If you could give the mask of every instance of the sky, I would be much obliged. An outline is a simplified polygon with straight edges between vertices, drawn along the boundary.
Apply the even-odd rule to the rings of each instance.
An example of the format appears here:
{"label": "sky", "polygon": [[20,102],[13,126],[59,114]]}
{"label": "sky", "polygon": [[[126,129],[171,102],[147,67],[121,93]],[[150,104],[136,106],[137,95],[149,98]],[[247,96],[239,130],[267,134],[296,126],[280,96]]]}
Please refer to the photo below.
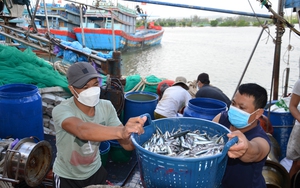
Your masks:
{"label": "sky", "polygon": [[[257,13],[263,14],[270,15],[270,14],[266,8],[261,6],[260,2],[256,0],[198,0],[155,0],[155,1],[175,3],[176,4],[182,4],[198,6],[208,8],[213,8],[238,11],[245,12],[253,13],[253,12],[249,3],[250,2],[252,6],[254,11]],[[139,5],[143,10],[147,12],[147,14],[156,17],[164,18],[183,17],[189,17],[192,15],[196,15],[202,17],[220,17],[237,16],[239,15],[221,13],[209,11],[189,9],[185,8],[180,8],[153,4],[149,4],[143,5],[140,3],[132,2],[128,1],[118,0],[118,2],[126,6],[130,7],[134,7],[135,5]],[[277,12],[278,0],[269,0],[272,4],[272,8]]]}

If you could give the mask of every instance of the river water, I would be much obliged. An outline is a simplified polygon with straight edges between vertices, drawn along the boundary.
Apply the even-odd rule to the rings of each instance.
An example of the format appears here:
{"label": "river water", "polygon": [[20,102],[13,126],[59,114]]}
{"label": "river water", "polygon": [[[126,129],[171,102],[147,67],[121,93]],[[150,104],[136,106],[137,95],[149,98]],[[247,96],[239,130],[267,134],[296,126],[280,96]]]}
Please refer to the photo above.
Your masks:
{"label": "river water", "polygon": [[[184,76],[190,81],[196,80],[198,75],[203,72],[209,73],[211,84],[218,87],[230,98],[232,97],[252,52],[258,39],[262,29],[259,27],[188,27],[184,28],[178,27],[172,28],[164,28],[165,32],[162,40],[161,45],[145,50],[137,52],[122,53],[122,75],[126,76],[138,74],[144,77],[151,75],[161,78],[174,79],[178,76]],[[242,83],[254,82],[266,88],[270,95],[272,70],[275,45],[272,39],[276,37],[275,26],[271,26],[269,29],[264,31],[243,79]],[[292,87],[299,77],[300,38],[294,33],[290,34],[289,29],[286,29],[282,39],[279,96],[283,93],[283,82],[286,73],[285,69],[290,66],[289,87],[288,92],[292,92]],[[293,49],[288,53],[287,48],[290,43]],[[294,28],[299,29],[298,24]],[[266,31],[269,31],[270,37]]]}

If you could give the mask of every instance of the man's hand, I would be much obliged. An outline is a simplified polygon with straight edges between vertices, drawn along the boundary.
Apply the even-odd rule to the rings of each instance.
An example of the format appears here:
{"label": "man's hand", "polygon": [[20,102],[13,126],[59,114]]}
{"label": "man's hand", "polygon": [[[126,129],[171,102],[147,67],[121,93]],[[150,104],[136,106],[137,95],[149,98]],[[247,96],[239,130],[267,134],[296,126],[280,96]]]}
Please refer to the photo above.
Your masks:
{"label": "man's hand", "polygon": [[145,116],[141,117],[138,117],[130,118],[125,125],[124,128],[122,135],[123,139],[128,139],[130,137],[131,133],[135,133],[139,134],[139,135],[144,133],[144,127],[143,129],[144,124],[147,120],[147,117]]}
{"label": "man's hand", "polygon": [[241,131],[237,130],[238,131],[234,131],[228,134],[227,135],[229,139],[230,139],[236,136],[238,137],[238,142],[231,147],[229,148],[228,152],[228,156],[231,158],[239,158],[244,155],[247,151],[249,146],[249,142],[247,138],[245,136]]}

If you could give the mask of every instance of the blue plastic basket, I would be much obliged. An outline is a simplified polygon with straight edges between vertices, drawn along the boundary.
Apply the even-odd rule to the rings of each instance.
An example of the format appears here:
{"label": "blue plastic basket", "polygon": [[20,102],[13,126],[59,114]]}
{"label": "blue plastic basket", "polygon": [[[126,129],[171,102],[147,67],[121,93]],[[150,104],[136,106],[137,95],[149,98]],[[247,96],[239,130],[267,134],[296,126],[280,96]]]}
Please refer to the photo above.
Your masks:
{"label": "blue plastic basket", "polygon": [[[194,188],[199,187],[205,187],[212,188],[221,186],[221,181],[223,177],[228,159],[227,154],[228,149],[235,143],[237,142],[237,137],[228,141],[226,134],[230,132],[230,130],[220,124],[207,120],[196,118],[184,117],[160,119],[152,121],[150,116],[147,115],[149,124],[148,126],[144,127],[145,133],[141,135],[136,134],[132,134],[131,138],[136,148],[136,152],[143,186],[148,188],[157,187],[176,187],[181,188],[186,187],[190,187]],[[226,143],[222,152],[218,154],[211,156],[195,158],[179,158],[171,157],[154,153],[147,150],[142,147],[145,142],[151,138],[156,129],[156,126],[160,128],[162,132],[176,130],[180,128],[183,130],[200,130],[201,133],[205,132],[210,136],[219,135],[219,136],[223,135],[224,140]]]}

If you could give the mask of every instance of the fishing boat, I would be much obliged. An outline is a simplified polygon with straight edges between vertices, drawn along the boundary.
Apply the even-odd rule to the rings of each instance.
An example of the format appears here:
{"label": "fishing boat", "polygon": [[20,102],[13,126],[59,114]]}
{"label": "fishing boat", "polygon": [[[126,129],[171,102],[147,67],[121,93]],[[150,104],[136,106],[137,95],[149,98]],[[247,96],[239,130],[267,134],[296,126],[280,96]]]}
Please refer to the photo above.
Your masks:
{"label": "fishing boat", "polygon": [[[111,2],[102,2],[98,0],[94,5],[86,10],[83,16],[85,19],[81,27],[74,28],[75,33],[78,41],[83,45],[95,50],[101,50],[112,51],[116,50],[121,51],[131,51],[145,49],[160,44],[163,36],[164,30],[158,26],[154,27],[153,22],[148,28],[148,26],[141,28],[136,29],[136,20],[138,16],[135,10],[126,7],[118,3],[115,5]],[[147,15],[141,14],[140,16],[144,18],[144,23],[147,24]],[[91,20],[91,23],[90,23],[86,20]]]}
{"label": "fishing boat", "polygon": [[[18,12],[23,9],[23,13],[19,14],[17,18],[11,19],[9,21],[15,29],[19,31],[15,31],[15,35],[20,38],[24,37],[27,38],[27,41],[19,41],[14,38],[13,39],[5,38],[5,35],[0,35],[3,41],[7,40],[12,42],[18,49],[24,50],[29,47],[35,52],[39,54],[43,54],[44,52],[38,48],[28,45],[28,42],[36,43],[40,46],[48,45],[39,39],[29,36],[29,33],[35,34],[42,38],[45,38],[45,34],[47,33],[56,38],[60,39],[64,41],[76,41],[76,36],[73,31],[74,27],[79,25],[79,18],[80,18],[78,6],[70,3],[63,6],[60,4],[47,3],[45,4],[41,3],[33,6],[34,13],[20,5],[14,5],[19,7]],[[3,10],[3,16],[9,17],[13,17],[17,16],[13,9],[9,9],[7,4]],[[47,18],[44,16],[47,15]]]}
{"label": "fishing boat", "polygon": [[[44,6],[44,3],[40,3],[40,4],[37,8],[36,14],[35,17],[39,20],[36,24],[37,29],[39,33],[46,33],[47,31],[47,27],[49,27],[50,31],[51,35],[52,34],[57,38],[61,39],[65,41],[74,41],[76,40],[76,36],[74,32],[73,31],[74,28],[79,26],[80,20],[80,14],[79,7],[74,4],[70,3],[68,3],[62,6],[61,4],[47,3]],[[46,8],[43,7],[45,6]],[[44,11],[46,10],[47,12]]]}

